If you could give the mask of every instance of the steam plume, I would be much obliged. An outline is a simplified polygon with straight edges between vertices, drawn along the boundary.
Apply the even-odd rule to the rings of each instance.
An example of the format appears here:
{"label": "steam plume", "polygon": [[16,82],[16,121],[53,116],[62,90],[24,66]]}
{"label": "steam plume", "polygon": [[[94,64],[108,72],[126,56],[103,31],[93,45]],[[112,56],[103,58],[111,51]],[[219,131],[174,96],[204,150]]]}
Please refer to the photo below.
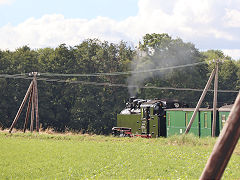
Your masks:
{"label": "steam plume", "polygon": [[139,51],[134,59],[131,64],[131,71],[141,72],[142,73],[134,73],[129,77],[127,81],[128,83],[128,88],[130,96],[136,96],[136,95],[139,90],[139,88],[143,86],[145,81],[153,77],[162,78],[172,70],[168,70],[154,71],[152,72],[149,70],[159,68],[164,68],[174,66],[183,65],[193,63],[197,61],[195,54],[198,53],[198,52],[192,44],[188,43],[183,43],[182,40],[175,40],[175,42],[171,44],[168,44],[168,46],[159,48],[150,48],[149,47],[147,51]]}

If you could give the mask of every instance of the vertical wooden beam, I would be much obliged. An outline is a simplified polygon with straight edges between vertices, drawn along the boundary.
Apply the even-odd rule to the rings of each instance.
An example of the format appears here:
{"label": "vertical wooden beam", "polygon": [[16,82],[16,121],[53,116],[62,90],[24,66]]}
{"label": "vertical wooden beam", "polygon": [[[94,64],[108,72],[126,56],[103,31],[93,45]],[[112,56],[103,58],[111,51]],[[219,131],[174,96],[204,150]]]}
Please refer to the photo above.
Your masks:
{"label": "vertical wooden beam", "polygon": [[34,76],[34,82],[35,96],[35,105],[36,119],[36,131],[39,132],[39,121],[38,106],[38,96],[37,81],[37,77],[36,79],[37,74],[35,71]]}
{"label": "vertical wooden beam", "polygon": [[33,86],[30,93],[30,95],[28,105],[26,115],[24,126],[24,128],[23,132],[25,133],[27,127],[29,116],[31,105],[32,100]]}
{"label": "vertical wooden beam", "polygon": [[233,107],[220,135],[217,141],[209,158],[200,178],[201,180],[210,179],[221,179],[221,178],[228,163],[235,147],[238,142],[240,135],[240,92],[237,97]]}
{"label": "vertical wooden beam", "polygon": [[31,117],[31,121],[30,128],[31,134],[33,132],[34,118],[34,108],[35,94],[34,88],[35,84],[33,79],[33,85],[32,98],[32,102]]}
{"label": "vertical wooden beam", "polygon": [[218,59],[216,62],[216,70],[214,84],[214,92],[213,107],[213,115],[212,130],[212,137],[215,137],[216,136],[215,132],[216,134],[216,120],[217,112],[216,114],[217,104],[217,97],[218,81]]}
{"label": "vertical wooden beam", "polygon": [[216,71],[216,69],[214,68],[205,87],[201,96],[198,102],[193,114],[187,127],[185,131],[185,134],[187,134],[190,130],[192,124],[196,116],[197,112],[198,112],[204,98],[211,83]]}
{"label": "vertical wooden beam", "polygon": [[30,93],[31,89],[33,85],[33,81],[32,80],[31,84],[30,84],[28,89],[23,100],[17,113],[12,124],[9,131],[10,134],[12,130],[14,126],[15,126],[18,119],[20,115],[25,104]]}

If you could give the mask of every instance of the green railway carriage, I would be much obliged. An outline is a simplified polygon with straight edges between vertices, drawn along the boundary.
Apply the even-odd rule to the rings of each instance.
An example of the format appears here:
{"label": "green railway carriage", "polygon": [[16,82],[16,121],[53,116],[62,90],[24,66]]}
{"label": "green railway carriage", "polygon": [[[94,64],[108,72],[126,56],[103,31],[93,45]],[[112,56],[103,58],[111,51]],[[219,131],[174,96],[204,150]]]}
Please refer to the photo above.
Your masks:
{"label": "green railway carriage", "polygon": [[[199,114],[199,122],[200,126],[199,131],[199,136],[202,137],[211,136],[212,134],[212,126],[213,110],[211,109],[207,109],[208,108],[204,109],[200,109]],[[217,115],[216,124],[216,136],[218,136],[219,132],[219,122],[218,124],[219,120]]]}
{"label": "green railway carriage", "polygon": [[[168,109],[166,110],[167,128],[167,136],[171,136],[177,134],[182,134],[184,133],[189,122],[193,113],[194,109],[188,108],[178,108],[176,109]],[[198,118],[199,120],[199,114],[197,114],[190,130],[190,133],[192,133],[196,135],[198,135],[199,127]]]}
{"label": "green railway carriage", "polygon": [[[167,136],[170,136],[178,134],[182,134],[184,133],[193,114],[194,110],[194,108],[179,108],[177,109],[166,109],[167,129]],[[195,135],[200,137],[211,136],[212,132],[212,121],[213,111],[214,110],[205,108],[200,108],[194,120],[190,130],[189,133],[191,133]],[[219,125],[219,119],[217,115],[216,126],[216,135],[219,135],[219,130],[220,132]]]}

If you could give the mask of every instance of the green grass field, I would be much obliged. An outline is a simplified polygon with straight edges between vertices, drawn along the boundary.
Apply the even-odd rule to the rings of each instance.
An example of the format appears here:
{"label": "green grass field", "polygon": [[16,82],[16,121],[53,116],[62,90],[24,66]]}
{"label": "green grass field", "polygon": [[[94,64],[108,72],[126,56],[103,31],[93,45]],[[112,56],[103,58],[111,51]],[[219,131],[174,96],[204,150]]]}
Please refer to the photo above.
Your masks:
{"label": "green grass field", "polygon": [[[100,136],[72,135],[53,134],[55,135],[44,134],[16,133],[10,134],[6,132],[0,132],[0,179],[85,179],[87,178],[102,179],[188,179],[199,178],[214,145],[216,139],[208,138],[201,139],[191,136],[177,136],[169,138],[150,139],[136,138],[121,138]],[[240,179],[240,145],[238,144],[226,169],[224,175],[225,179]]]}

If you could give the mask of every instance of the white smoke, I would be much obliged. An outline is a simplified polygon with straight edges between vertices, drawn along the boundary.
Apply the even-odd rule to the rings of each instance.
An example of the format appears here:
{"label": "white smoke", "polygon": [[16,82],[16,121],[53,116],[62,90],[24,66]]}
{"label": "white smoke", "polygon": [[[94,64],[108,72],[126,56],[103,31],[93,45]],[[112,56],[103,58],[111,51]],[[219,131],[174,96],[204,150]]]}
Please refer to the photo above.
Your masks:
{"label": "white smoke", "polygon": [[182,65],[189,64],[196,62],[197,60],[194,55],[194,54],[198,52],[193,45],[187,43],[183,43],[180,39],[174,42],[176,43],[169,44],[165,47],[161,48],[149,48],[147,52],[139,51],[134,59],[131,64],[131,71],[138,72],[140,73],[134,73],[129,77],[127,81],[128,83],[128,87],[130,96],[136,96],[139,90],[149,79],[153,78],[162,79],[171,73],[172,69],[162,70],[156,71],[156,69],[160,69],[170,67]]}

